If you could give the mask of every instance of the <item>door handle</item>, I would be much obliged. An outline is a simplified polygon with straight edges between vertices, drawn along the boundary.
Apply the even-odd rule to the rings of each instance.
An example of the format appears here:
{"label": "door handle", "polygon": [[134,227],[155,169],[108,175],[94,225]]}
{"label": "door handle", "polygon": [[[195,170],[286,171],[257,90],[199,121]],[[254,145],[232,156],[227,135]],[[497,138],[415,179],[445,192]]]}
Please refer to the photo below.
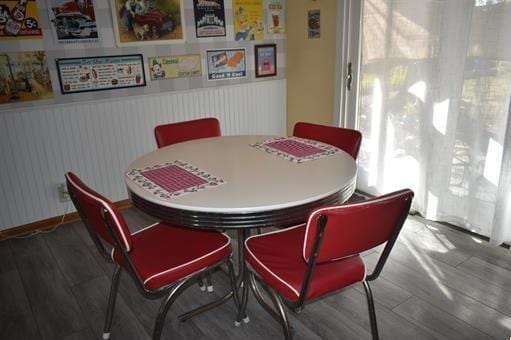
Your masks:
{"label": "door handle", "polygon": [[345,76],[347,90],[349,91],[351,90],[352,78],[352,63],[350,62],[348,62],[348,68],[346,78]]}

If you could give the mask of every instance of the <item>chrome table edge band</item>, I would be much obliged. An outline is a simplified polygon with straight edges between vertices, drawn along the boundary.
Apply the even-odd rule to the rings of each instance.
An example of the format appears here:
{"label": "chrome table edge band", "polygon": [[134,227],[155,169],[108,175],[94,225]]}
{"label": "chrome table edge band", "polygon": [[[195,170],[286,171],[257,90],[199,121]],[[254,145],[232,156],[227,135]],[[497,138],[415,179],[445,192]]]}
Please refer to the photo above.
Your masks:
{"label": "chrome table edge band", "polygon": [[240,213],[227,213],[205,212],[178,209],[164,206],[146,200],[136,194],[128,189],[129,194],[134,206],[152,216],[159,218],[168,223],[185,226],[216,229],[256,228],[267,227],[287,227],[299,224],[305,222],[308,215],[312,210],[321,207],[339,204],[345,202],[355,191],[356,183],[355,179],[338,192],[318,200],[304,204],[286,208],[260,212]]}

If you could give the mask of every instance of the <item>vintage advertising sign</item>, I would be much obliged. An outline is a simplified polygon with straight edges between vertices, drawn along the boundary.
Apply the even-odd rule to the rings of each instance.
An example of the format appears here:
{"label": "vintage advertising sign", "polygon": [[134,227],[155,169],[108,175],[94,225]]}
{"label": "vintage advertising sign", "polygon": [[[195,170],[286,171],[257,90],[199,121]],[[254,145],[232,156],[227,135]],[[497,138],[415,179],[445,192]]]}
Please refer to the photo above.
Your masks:
{"label": "vintage advertising sign", "polygon": [[42,31],[40,25],[39,11],[36,4],[36,0],[0,0],[0,40],[34,39],[42,39]]}
{"label": "vintage advertising sign", "polygon": [[143,59],[141,54],[133,55],[102,56],[94,57],[56,59],[57,67],[62,95],[63,94],[114,89],[145,86],[146,82],[143,63]]}
{"label": "vintage advertising sign", "polygon": [[200,54],[195,54],[191,55],[161,56],[148,58],[148,63],[150,70],[150,80],[156,80],[169,79],[200,76],[202,75],[201,58]]}
{"label": "vintage advertising sign", "polygon": [[53,98],[53,92],[46,56],[44,51],[34,51],[32,52],[4,53],[0,53],[0,104],[21,102],[44,99]]}
{"label": "vintage advertising sign", "polygon": [[309,10],[308,13],[308,38],[311,39],[315,39],[320,38],[320,10],[318,9],[316,10]]}
{"label": "vintage advertising sign", "polygon": [[206,55],[208,74],[208,80],[219,80],[239,78],[246,77],[246,52],[244,48],[239,48],[237,49],[225,49],[207,50]]}
{"label": "vintage advertising sign", "polygon": [[276,44],[269,44],[265,45],[255,45],[255,57],[256,73],[256,77],[262,77],[275,76],[277,73]]}
{"label": "vintage advertising sign", "polygon": [[265,7],[267,10],[267,25],[268,33],[273,34],[280,34],[285,33],[285,10],[283,0],[265,0]]}
{"label": "vintage advertising sign", "polygon": [[56,40],[59,43],[87,43],[98,42],[98,31],[93,0],[69,1],[71,0],[47,0],[47,6],[52,30]]}
{"label": "vintage advertising sign", "polygon": [[224,1],[222,0],[193,0],[196,32],[196,38],[226,36]]}
{"label": "vintage advertising sign", "polygon": [[234,33],[236,41],[247,40],[264,40],[264,25],[263,21],[264,13],[262,0],[233,0],[234,22]]}
{"label": "vintage advertising sign", "polygon": [[128,46],[153,45],[158,44],[181,43],[185,41],[184,32],[184,12],[182,0],[109,0],[113,2],[111,4],[116,42],[119,47]]}

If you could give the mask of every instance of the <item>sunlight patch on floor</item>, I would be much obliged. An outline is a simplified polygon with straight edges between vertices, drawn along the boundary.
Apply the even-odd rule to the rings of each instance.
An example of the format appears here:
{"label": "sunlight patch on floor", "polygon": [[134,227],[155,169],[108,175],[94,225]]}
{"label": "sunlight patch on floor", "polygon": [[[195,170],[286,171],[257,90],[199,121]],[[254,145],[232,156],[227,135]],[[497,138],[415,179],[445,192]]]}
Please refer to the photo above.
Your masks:
{"label": "sunlight patch on floor", "polygon": [[483,243],[484,242],[480,239],[473,237],[470,238],[475,242],[479,244]]}
{"label": "sunlight patch on floor", "polygon": [[431,225],[427,225],[427,228],[431,230],[439,231],[440,230],[436,227]]}
{"label": "sunlight patch on floor", "polygon": [[440,291],[444,294],[446,298],[452,301],[453,298],[447,287],[441,282],[439,275],[443,277],[444,276],[438,268],[426,255],[422,257],[416,249],[414,245],[411,244],[409,240],[403,238],[402,241],[411,253],[417,260],[421,266],[432,280],[437,286]]}
{"label": "sunlight patch on floor", "polygon": [[[499,321],[500,324],[506,328],[511,331],[511,318],[501,318]],[[510,337],[511,339],[511,334]]]}
{"label": "sunlight patch on floor", "polygon": [[435,234],[435,235],[437,238],[443,245],[447,250],[446,252],[450,250],[452,250],[456,249],[456,246],[449,241],[444,235],[440,234]]}

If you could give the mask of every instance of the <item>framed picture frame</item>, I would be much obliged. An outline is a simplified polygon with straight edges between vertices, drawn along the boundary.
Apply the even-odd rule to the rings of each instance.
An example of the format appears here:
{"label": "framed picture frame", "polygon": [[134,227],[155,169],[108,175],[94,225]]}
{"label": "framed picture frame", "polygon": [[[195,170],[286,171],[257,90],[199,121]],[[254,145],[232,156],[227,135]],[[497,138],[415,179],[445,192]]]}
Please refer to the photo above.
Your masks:
{"label": "framed picture frame", "polygon": [[48,58],[45,51],[31,51],[27,52],[10,52],[8,53],[0,52],[0,105],[5,104],[9,104],[39,100],[49,99],[54,97],[54,95],[48,63]]}
{"label": "framed picture frame", "polygon": [[265,8],[267,12],[267,32],[270,34],[283,34],[286,32],[285,27],[286,27],[285,22],[286,18],[285,1],[283,0],[265,0]]}
{"label": "framed picture frame", "polygon": [[232,0],[234,37],[235,41],[264,40],[264,11],[263,0]]}
{"label": "framed picture frame", "polygon": [[159,80],[183,78],[195,77],[202,76],[202,59],[200,54],[190,54],[186,55],[180,55],[158,56],[148,58],[149,72],[151,81]]}
{"label": "framed picture frame", "polygon": [[[35,0],[20,1],[14,0],[2,0],[0,3],[0,42],[16,40],[21,41],[29,39],[42,39],[43,37],[42,27],[38,7]],[[2,46],[2,52],[6,51]]]}
{"label": "framed picture frame", "polygon": [[67,94],[87,92],[146,86],[146,81],[143,58],[142,54],[129,54],[125,55],[103,56],[88,57],[66,58],[56,59],[56,63],[61,91],[63,95]]}
{"label": "framed picture frame", "polygon": [[307,21],[308,29],[308,38],[311,39],[319,39],[321,36],[321,16],[320,9],[314,9],[308,11],[308,23]]}
{"label": "framed picture frame", "polygon": [[276,44],[265,44],[261,45],[254,45],[255,69],[255,74],[256,78],[277,76],[277,57]]}
{"label": "framed picture frame", "polygon": [[64,0],[46,0],[47,7],[50,23],[52,33],[57,44],[88,43],[96,43],[100,41],[99,36],[100,29],[96,20],[95,1],[93,0],[72,1]]}
{"label": "framed picture frame", "polygon": [[246,61],[246,52],[245,48],[228,48],[224,49],[206,50],[206,60],[208,81],[226,80],[246,77],[246,72],[247,68]]}
{"label": "framed picture frame", "polygon": [[197,38],[214,37],[225,37],[226,35],[225,13],[224,0],[193,0],[194,11],[195,29]]}
{"label": "framed picture frame", "polygon": [[[150,0],[111,0],[111,5],[116,44],[120,47],[181,43],[185,43],[185,34],[184,11],[183,0],[162,0],[158,1]],[[130,8],[126,8],[129,4]]]}

